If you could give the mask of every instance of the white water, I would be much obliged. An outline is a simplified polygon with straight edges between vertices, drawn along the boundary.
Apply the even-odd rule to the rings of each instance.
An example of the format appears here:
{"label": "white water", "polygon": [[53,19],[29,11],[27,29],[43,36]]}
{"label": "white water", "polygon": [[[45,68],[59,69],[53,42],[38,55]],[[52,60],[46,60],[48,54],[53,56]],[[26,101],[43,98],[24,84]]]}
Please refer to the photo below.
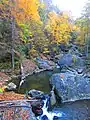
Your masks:
{"label": "white water", "polygon": [[48,105],[46,108],[47,100],[44,100],[44,105],[42,109],[43,110],[43,114],[41,116],[37,117],[38,120],[42,120],[42,118],[45,114],[48,118],[48,120],[53,120],[54,116],[56,116],[60,118],[61,116],[62,118],[62,113],[49,112],[48,111]]}

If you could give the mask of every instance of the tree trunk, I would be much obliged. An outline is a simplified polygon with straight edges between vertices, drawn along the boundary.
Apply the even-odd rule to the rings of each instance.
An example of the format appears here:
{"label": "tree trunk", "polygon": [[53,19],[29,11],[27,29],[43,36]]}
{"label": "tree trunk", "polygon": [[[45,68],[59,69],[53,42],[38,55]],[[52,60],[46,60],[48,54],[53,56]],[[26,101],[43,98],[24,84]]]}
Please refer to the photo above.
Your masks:
{"label": "tree trunk", "polygon": [[11,60],[12,68],[14,71],[15,66],[14,59],[14,47],[15,35],[15,24],[14,19],[15,18],[11,17],[11,23],[12,27],[11,25],[12,32],[12,36],[11,49]]}

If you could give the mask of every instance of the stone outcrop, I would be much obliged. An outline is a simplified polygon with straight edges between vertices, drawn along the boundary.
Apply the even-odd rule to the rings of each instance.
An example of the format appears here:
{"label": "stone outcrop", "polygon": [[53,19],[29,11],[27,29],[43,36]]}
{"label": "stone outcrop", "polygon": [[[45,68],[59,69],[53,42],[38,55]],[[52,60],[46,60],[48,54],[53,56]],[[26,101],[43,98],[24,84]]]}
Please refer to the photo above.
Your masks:
{"label": "stone outcrop", "polygon": [[81,74],[79,74],[76,72],[75,71],[73,72],[66,71],[66,72],[54,74],[51,78],[50,80],[50,84],[53,86],[55,86],[55,89],[59,97],[61,97],[61,98],[63,102],[72,101],[83,99],[90,99],[90,78],[86,77],[88,76],[83,76],[82,72]]}
{"label": "stone outcrop", "polygon": [[35,63],[28,59],[26,59],[22,61],[23,73],[24,74],[29,74],[27,73],[32,74],[34,72],[37,67]]}
{"label": "stone outcrop", "polygon": [[[2,107],[0,107],[0,114],[1,114],[0,118],[6,120],[37,120],[33,112],[32,113],[32,108],[30,104],[31,103],[29,103],[25,101],[10,101],[6,102],[3,102],[0,106],[4,106]],[[3,110],[3,114],[2,112]]]}

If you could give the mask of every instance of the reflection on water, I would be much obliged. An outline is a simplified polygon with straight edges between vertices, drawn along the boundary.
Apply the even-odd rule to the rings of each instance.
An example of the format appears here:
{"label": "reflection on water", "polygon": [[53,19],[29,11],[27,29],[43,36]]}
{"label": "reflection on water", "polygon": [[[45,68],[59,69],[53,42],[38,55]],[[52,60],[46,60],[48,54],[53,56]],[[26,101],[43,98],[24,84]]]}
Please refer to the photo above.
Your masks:
{"label": "reflection on water", "polygon": [[56,73],[60,73],[60,69],[56,69],[52,71],[45,71],[40,73],[34,74],[30,76],[29,75],[26,79],[26,82],[22,85],[19,91],[21,93],[27,93],[25,92],[31,90],[29,89],[34,89],[42,91],[46,93],[49,93],[50,91],[49,80],[52,75],[52,74]]}

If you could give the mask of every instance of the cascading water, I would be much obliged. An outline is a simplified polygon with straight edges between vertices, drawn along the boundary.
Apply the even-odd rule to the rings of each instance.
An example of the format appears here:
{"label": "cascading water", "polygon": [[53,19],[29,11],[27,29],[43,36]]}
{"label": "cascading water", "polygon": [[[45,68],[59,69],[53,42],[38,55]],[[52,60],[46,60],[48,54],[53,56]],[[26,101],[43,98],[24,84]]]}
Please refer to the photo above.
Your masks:
{"label": "cascading water", "polygon": [[[61,112],[56,112],[55,110],[54,113],[51,109],[51,105],[54,105],[56,103],[53,91],[54,90],[54,86],[51,91],[51,94],[49,95],[42,92],[34,89],[29,91],[27,94],[27,97],[31,97],[33,100],[33,98],[37,100],[37,102],[32,102],[31,104],[33,113],[34,113],[37,118],[37,120],[57,120],[55,119],[60,118],[65,114]],[[54,102],[51,102],[52,101]]]}
{"label": "cascading water", "polygon": [[55,120],[53,119],[58,118],[62,117],[63,113],[57,113],[49,111],[48,110],[48,106],[49,108],[48,104],[49,100],[48,102],[49,99],[45,99],[44,101],[43,99],[44,104],[42,108],[43,114],[40,116],[36,118],[39,120]]}

